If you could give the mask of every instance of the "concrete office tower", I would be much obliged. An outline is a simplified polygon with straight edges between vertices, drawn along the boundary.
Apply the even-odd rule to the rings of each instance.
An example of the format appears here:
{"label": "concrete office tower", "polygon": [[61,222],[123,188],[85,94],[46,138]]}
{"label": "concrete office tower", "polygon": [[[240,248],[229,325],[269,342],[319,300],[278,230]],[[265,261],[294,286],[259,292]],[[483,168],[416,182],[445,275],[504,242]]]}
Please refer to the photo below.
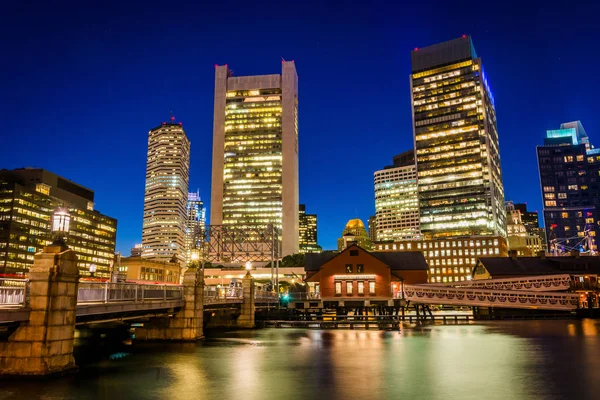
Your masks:
{"label": "concrete office tower", "polygon": [[499,151],[498,136],[494,100],[484,73],[481,59],[477,56],[470,37],[465,36],[450,41],[411,51],[412,65],[411,88],[415,149],[418,178],[421,232],[428,237],[445,237],[457,235],[479,235],[490,234],[506,236],[506,214]]}
{"label": "concrete office tower", "polygon": [[376,237],[378,242],[392,242],[400,240],[420,239],[421,235],[420,231],[418,193],[417,186],[417,174],[413,149],[394,157],[394,164],[374,173],[374,184],[376,219]]}
{"label": "concrete office tower", "polygon": [[306,206],[303,204],[299,204],[299,253],[317,253],[322,252],[322,247],[318,245],[317,232],[317,214],[306,214]]}
{"label": "concrete office tower", "polygon": [[148,142],[148,147],[142,240],[142,257],[162,261],[170,261],[175,257],[181,263],[185,263],[186,259],[185,244],[188,189],[190,158],[190,143],[181,123],[175,123],[173,116],[170,122],[164,122],[157,127],[149,131]]}
{"label": "concrete office tower", "polygon": [[242,228],[246,226],[265,226],[273,224],[282,230],[282,252],[284,256],[299,252],[299,221],[298,216],[299,200],[298,177],[298,81],[294,62],[283,61],[281,74],[234,77],[226,65],[216,67],[215,80],[212,181],[210,225],[230,225]]}
{"label": "concrete office tower", "polygon": [[204,204],[199,194],[199,190],[196,192],[190,192],[188,195],[186,219],[186,259],[188,263],[191,261],[192,250],[197,247],[197,241],[202,239],[200,235],[202,230],[205,226],[205,209]]}

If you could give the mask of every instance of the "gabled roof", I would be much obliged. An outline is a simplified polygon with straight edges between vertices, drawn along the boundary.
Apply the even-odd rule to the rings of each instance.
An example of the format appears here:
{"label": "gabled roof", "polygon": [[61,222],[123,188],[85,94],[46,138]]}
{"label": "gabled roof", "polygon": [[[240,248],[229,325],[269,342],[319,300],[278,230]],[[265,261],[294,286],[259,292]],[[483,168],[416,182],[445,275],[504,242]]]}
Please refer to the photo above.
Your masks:
{"label": "gabled roof", "polygon": [[305,271],[318,271],[322,266],[336,257],[351,249],[359,249],[371,255],[390,267],[391,270],[423,270],[427,271],[429,268],[422,253],[418,251],[410,252],[370,252],[355,244],[353,244],[337,254],[333,252],[323,253],[310,253],[305,255]]}
{"label": "gabled roof", "polygon": [[543,275],[562,274],[566,273],[577,274],[600,274],[600,257],[596,256],[583,256],[579,257],[571,256],[565,256],[563,257],[548,257],[544,258],[536,257],[519,257],[515,258],[507,257],[484,257],[479,259],[479,263],[485,267],[492,277],[511,276]]}

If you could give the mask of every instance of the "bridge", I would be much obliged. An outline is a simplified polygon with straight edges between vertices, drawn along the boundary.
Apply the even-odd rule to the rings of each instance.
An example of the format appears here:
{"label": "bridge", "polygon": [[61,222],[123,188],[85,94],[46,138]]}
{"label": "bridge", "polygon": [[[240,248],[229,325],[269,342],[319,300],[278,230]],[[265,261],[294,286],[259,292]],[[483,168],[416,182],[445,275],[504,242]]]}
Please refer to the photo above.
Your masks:
{"label": "bridge", "polygon": [[[458,283],[442,285],[438,284],[404,285],[404,299],[414,304],[426,304],[460,306],[529,309],[564,311],[573,311],[579,307],[579,294],[560,292],[570,289],[571,281],[569,274],[558,275],[538,276],[468,281]],[[401,292],[398,297],[402,296]]]}
{"label": "bridge", "polygon": [[[77,295],[76,325],[91,323],[98,323],[117,320],[131,320],[172,314],[184,306],[184,285],[166,284],[91,282],[81,281],[78,286]],[[0,278],[0,323],[28,321],[30,317],[29,298],[30,284],[28,279]],[[236,288],[220,290],[214,287],[205,287],[203,295],[204,310],[212,310],[231,305],[241,305],[245,302],[242,288]],[[255,307],[259,308],[276,306],[279,300],[274,292],[254,291],[254,298]]]}

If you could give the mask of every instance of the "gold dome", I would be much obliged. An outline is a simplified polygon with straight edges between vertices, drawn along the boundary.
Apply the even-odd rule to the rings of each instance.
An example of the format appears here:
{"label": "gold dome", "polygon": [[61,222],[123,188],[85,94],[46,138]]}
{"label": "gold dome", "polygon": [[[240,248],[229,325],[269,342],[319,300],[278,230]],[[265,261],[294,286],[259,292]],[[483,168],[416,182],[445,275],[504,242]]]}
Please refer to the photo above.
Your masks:
{"label": "gold dome", "polygon": [[365,228],[364,223],[359,219],[353,219],[349,220],[346,226],[346,229],[359,228]]}

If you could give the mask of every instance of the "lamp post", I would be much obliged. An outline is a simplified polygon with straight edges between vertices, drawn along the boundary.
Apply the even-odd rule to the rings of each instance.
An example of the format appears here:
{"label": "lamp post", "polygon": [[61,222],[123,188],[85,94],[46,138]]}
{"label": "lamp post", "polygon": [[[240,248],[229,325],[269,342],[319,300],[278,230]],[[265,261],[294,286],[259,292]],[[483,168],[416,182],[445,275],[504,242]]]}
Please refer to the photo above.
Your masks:
{"label": "lamp post", "polygon": [[247,272],[246,275],[249,276],[251,275],[250,272],[252,269],[252,263],[249,261],[248,260],[245,264],[245,268]]}
{"label": "lamp post", "polygon": [[70,223],[70,216],[66,208],[60,207],[55,210],[52,217],[52,233],[54,237],[53,245],[57,245],[66,247],[66,243],[65,240],[67,235],[68,235]]}
{"label": "lamp post", "polygon": [[97,269],[97,266],[95,264],[91,264],[89,267],[89,271],[92,279],[93,277],[94,279],[94,275]]}

